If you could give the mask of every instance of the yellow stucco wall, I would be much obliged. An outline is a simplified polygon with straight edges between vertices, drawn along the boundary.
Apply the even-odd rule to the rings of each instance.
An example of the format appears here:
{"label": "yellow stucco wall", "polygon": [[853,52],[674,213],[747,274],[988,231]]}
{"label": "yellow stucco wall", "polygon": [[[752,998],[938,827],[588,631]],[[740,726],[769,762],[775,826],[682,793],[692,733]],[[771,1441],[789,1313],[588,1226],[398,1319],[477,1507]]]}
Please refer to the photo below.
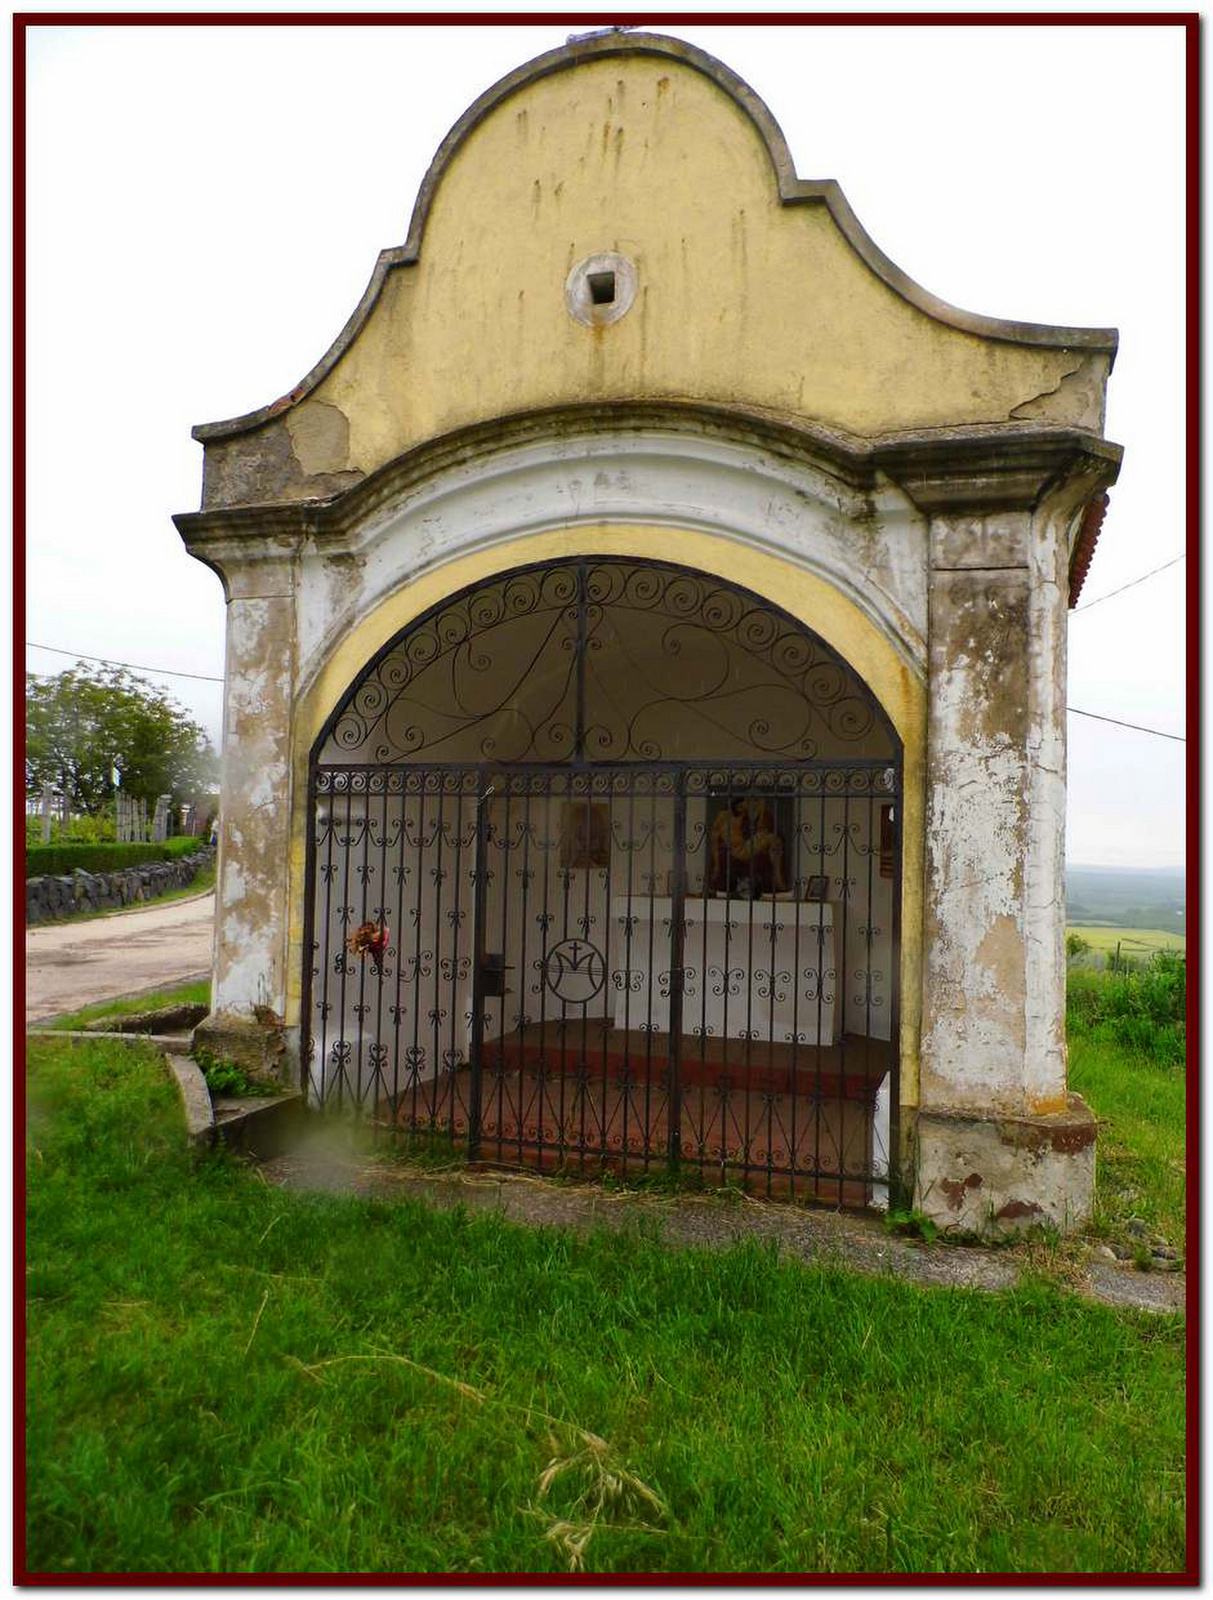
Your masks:
{"label": "yellow stucco wall", "polygon": [[472,584],[516,566],[583,555],[623,555],[679,563],[743,586],[771,600],[814,631],[846,659],[876,694],[903,742],[904,762],[901,984],[901,1081],[903,1106],[917,1105],[921,990],[926,689],[879,628],[827,581],[788,561],[714,535],[667,527],[605,524],[599,527],[556,530],[515,540],[458,559],[433,570],[389,597],[351,627],[296,704],[292,756],[291,872],[289,898],[287,1024],[299,1025],[301,1005],[304,887],[307,823],[307,770],[310,753],[329,715],[370,659],[399,632],[434,605]]}
{"label": "yellow stucco wall", "polygon": [[[354,344],[318,387],[270,427],[286,427],[304,473],[369,472],[429,437],[504,413],[585,399],[680,396],[760,407],[869,435],[911,427],[1006,421],[1015,408],[1054,391],[1076,370],[1074,408],[1101,390],[1107,356],[1013,344],[958,331],[908,303],[863,262],[822,205],[782,205],[766,143],[730,94],[678,60],[637,56],[585,62],[529,84],[493,109],[459,146],[439,182],[416,264],[390,271],[379,300]],[[633,309],[609,328],[587,329],[568,315],[563,294],[573,264],[604,249],[632,258],[640,281]],[[1065,393],[1047,403],[1066,409]]]}

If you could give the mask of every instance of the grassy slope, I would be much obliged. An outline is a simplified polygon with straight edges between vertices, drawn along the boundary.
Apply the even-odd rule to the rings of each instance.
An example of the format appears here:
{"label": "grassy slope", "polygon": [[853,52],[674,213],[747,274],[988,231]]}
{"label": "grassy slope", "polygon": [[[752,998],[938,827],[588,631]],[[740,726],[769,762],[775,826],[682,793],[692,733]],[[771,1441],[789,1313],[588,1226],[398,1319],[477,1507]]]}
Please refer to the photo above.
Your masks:
{"label": "grassy slope", "polygon": [[[1117,1315],[1038,1287],[999,1296],[916,1288],[778,1261],[756,1247],[718,1255],[667,1251],[646,1238],[576,1237],[394,1204],[280,1192],[215,1159],[191,1171],[173,1094],[153,1057],[101,1043],[73,1051],[42,1040],[31,1045],[31,1567],[46,1570],[560,1570],[605,1478],[600,1457],[568,1425],[591,1430],[666,1503],[664,1515],[624,1490],[584,1550],[587,1567],[608,1570],[1172,1570],[1182,1563],[1183,1348],[1175,1322]],[[476,1387],[486,1401],[437,1381],[374,1352],[397,1353]],[[542,1497],[539,1479],[553,1457],[571,1462]],[[548,1536],[554,1515],[569,1522],[564,1548]],[[528,1410],[537,1406],[564,1420],[555,1427]]]}
{"label": "grassy slope", "polygon": [[100,1002],[38,1025],[60,1030],[80,1029],[85,1023],[104,1017],[117,1017],[174,1006],[210,1003],[211,981],[207,979],[199,982],[164,991],[158,991],[129,998]]}
{"label": "grassy slope", "polygon": [[1182,1245],[1185,1235],[1186,1164],[1185,1159],[1185,1076],[1183,1070],[1143,1060],[1124,1048],[1089,1038],[1071,1036],[1069,1047],[1069,1087],[1086,1098],[1100,1119],[1097,1165],[1097,1210],[1091,1232],[1126,1238],[1123,1223],[1134,1214],[1175,1244]]}

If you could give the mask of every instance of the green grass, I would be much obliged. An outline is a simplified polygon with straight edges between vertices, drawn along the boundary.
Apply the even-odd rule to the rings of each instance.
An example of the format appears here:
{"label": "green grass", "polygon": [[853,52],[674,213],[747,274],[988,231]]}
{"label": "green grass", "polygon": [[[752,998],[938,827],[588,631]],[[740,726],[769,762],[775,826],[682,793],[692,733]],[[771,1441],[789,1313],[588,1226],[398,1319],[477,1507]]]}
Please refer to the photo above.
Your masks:
{"label": "green grass", "polygon": [[89,1022],[108,1017],[119,1017],[173,1006],[210,1004],[210,979],[172,989],[128,998],[98,1003],[58,1017],[39,1025],[58,1030],[78,1030]]}
{"label": "green grass", "polygon": [[1069,1048],[1069,1087],[1086,1098],[1100,1119],[1096,1172],[1097,1180],[1096,1213],[1089,1230],[1098,1237],[1112,1237],[1130,1243],[1124,1224],[1135,1215],[1177,1247],[1184,1246],[1186,1178],[1185,1153],[1185,1075],[1182,1068],[1161,1064],[1128,1049],[1100,1039],[1076,1036],[1072,1031]]}
{"label": "green grass", "polygon": [[283,1192],[214,1156],[191,1165],[174,1093],[150,1050],[30,1041],[30,1568],[42,1571],[566,1571],[579,1545],[586,1569],[608,1571],[1172,1571],[1183,1565],[1183,1339],[1177,1319],[1113,1313],[1039,1283],[1002,1295],[923,1288],[778,1260],[756,1244],[719,1253],[665,1249],[651,1238],[524,1229],[494,1216],[431,1212],[418,1203]]}
{"label": "green grass", "polygon": [[1185,935],[1158,929],[1148,930],[1101,925],[1067,925],[1066,933],[1079,935],[1099,954],[1113,953],[1119,944],[1124,955],[1137,959],[1148,957],[1154,950],[1163,949],[1183,952],[1187,949]]}

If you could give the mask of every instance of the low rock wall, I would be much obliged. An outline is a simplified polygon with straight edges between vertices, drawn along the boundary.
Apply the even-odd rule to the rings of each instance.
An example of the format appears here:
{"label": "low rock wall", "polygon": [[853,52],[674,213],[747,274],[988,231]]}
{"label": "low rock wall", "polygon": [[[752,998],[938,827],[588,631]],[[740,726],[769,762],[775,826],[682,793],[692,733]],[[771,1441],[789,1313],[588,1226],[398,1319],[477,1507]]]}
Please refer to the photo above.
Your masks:
{"label": "low rock wall", "polygon": [[150,900],[170,890],[188,887],[203,868],[213,860],[215,851],[204,845],[195,853],[173,861],[153,862],[112,872],[93,874],[78,868],[67,876],[46,876],[26,880],[26,921],[29,926],[57,921],[78,913],[114,909]]}

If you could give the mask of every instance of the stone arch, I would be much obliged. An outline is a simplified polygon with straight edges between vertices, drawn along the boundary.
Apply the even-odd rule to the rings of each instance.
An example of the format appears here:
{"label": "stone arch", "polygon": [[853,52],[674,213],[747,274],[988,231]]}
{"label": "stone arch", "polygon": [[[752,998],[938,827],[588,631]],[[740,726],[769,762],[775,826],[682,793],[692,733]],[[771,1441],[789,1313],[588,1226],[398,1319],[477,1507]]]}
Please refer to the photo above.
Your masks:
{"label": "stone arch", "polygon": [[741,419],[704,407],[631,405],[624,409],[569,407],[540,417],[508,419],[484,435],[475,430],[450,441],[444,451],[413,451],[315,517],[316,528],[305,544],[299,584],[299,684],[304,692],[355,621],[438,565],[533,534],[575,529],[666,528],[726,539],[739,547],[782,555],[826,581],[877,626],[910,671],[923,675],[926,664],[926,520],[906,494],[887,480],[860,446],[850,452],[836,439]]}
{"label": "stone arch", "polygon": [[814,633],[863,680],[901,744],[903,809],[898,986],[900,993],[899,1039],[902,1107],[917,1103],[919,1042],[926,697],[924,681],[879,625],[836,586],[788,559],[697,530],[637,524],[607,524],[547,530],[494,544],[430,568],[407,585],[395,588],[345,632],[315,669],[295,705],[292,751],[291,859],[287,972],[287,1022],[297,1041],[300,1027],[309,760],[351,686],[366,666],[412,624],[468,588],[516,568],[602,555],[661,560],[711,575],[723,583],[740,585]]}

